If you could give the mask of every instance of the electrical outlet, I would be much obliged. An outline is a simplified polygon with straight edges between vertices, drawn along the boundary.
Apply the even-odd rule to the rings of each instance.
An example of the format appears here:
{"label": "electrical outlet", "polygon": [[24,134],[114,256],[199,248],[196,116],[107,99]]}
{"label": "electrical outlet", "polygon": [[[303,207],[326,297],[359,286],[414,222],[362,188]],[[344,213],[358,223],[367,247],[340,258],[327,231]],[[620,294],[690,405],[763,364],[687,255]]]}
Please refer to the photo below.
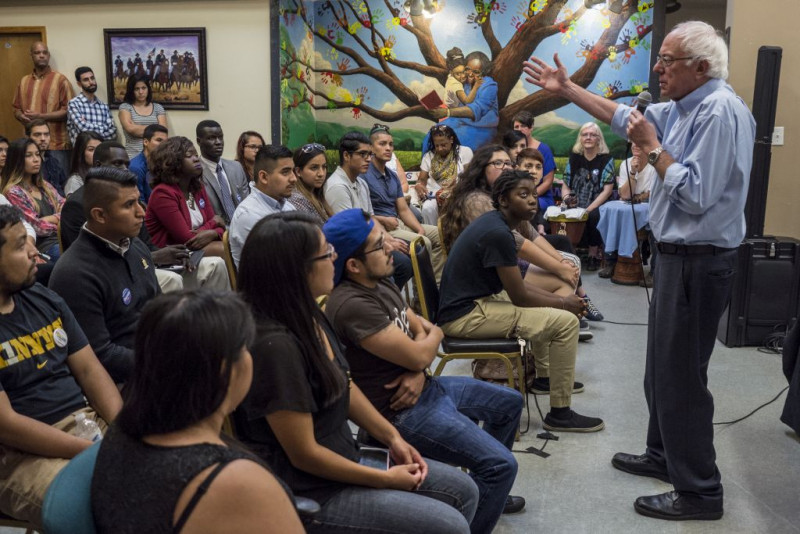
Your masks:
{"label": "electrical outlet", "polygon": [[784,127],[775,127],[773,131],[772,138],[772,146],[784,146]]}

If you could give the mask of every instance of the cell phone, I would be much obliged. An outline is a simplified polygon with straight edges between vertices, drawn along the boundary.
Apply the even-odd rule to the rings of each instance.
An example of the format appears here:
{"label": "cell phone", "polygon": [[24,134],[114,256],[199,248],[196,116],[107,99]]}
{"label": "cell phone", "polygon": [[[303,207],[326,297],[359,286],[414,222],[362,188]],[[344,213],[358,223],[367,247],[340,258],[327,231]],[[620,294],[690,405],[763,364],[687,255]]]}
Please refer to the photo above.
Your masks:
{"label": "cell phone", "polygon": [[361,447],[359,450],[359,464],[369,467],[385,471],[389,470],[390,460],[389,450],[375,447]]}
{"label": "cell phone", "polygon": [[197,268],[201,260],[204,255],[204,249],[194,251],[190,252],[190,256],[189,263],[192,270]]}

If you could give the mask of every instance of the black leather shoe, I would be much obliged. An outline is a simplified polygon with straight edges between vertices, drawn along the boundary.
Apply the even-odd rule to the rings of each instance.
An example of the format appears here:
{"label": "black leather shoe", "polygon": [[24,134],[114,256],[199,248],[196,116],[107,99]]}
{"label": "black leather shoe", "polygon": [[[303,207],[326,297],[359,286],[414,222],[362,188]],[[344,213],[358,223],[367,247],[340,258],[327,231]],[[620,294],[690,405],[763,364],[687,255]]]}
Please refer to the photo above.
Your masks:
{"label": "black leather shoe", "polygon": [[666,493],[650,496],[645,496],[637,498],[634,504],[635,511],[642,515],[661,519],[678,521],[683,520],[719,520],[723,515],[722,500],[714,501],[704,501],[700,499],[679,494],[676,490]]}
{"label": "black leather shoe", "polygon": [[526,502],[524,498],[520,496],[515,496],[509,495],[506,502],[504,507],[503,514],[513,514],[521,512],[524,509]]}
{"label": "black leather shoe", "polygon": [[616,453],[612,459],[612,466],[622,471],[639,476],[653,477],[668,483],[671,483],[666,467],[660,465],[645,454],[639,455],[635,455],[624,453]]}

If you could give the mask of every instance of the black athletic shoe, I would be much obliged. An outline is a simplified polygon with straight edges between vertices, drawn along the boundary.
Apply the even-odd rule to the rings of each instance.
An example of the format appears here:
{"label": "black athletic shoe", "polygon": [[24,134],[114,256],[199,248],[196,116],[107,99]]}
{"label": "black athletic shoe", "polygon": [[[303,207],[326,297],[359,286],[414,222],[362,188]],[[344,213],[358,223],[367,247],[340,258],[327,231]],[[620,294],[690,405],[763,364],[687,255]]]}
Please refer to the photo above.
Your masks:
{"label": "black athletic shoe", "polygon": [[570,410],[568,418],[554,418],[550,412],[545,417],[543,426],[545,430],[561,432],[570,432],[587,433],[600,431],[605,427],[604,422],[599,418],[583,416],[574,411]]}
{"label": "black athletic shoe", "polygon": [[504,507],[503,514],[515,514],[523,511],[525,507],[526,502],[524,498],[520,496],[515,496],[509,495],[506,502]]}
{"label": "black athletic shoe", "polygon": [[596,306],[591,299],[587,296],[583,297],[583,298],[587,305],[587,314],[584,318],[590,321],[603,321],[604,317],[603,315]]}
{"label": "black athletic shoe", "polygon": [[[533,381],[532,385],[528,388],[528,391],[537,395],[550,395],[550,384],[549,377],[536,377]],[[574,394],[579,393],[584,391],[584,384],[576,381],[573,384],[573,388],[572,393]]]}

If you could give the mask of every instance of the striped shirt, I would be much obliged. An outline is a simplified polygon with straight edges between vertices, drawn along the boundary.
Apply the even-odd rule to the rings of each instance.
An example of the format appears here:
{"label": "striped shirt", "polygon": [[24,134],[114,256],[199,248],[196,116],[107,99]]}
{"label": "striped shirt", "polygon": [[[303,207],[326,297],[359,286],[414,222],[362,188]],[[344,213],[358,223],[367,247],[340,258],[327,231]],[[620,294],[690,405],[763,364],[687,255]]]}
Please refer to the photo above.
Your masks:
{"label": "striped shirt", "polygon": [[[64,75],[53,70],[48,67],[46,72],[39,78],[35,72],[23,77],[17,88],[12,105],[14,109],[23,112],[30,110],[36,113],[49,113],[57,111],[67,111],[68,101],[74,97],[74,93],[72,85]],[[49,150],[64,150],[68,148],[67,128],[65,121],[48,121],[51,138]]]}
{"label": "striped shirt", "polygon": [[78,134],[84,131],[92,131],[99,134],[105,140],[116,140],[117,130],[107,105],[95,97],[91,101],[81,92],[74,98],[70,100],[68,106],[67,125],[70,141],[73,145]]}
{"label": "striped shirt", "polygon": [[[167,114],[161,104],[152,102],[153,109],[150,115],[140,115],[131,104],[125,103],[120,104],[119,110],[130,113],[132,122],[137,125],[144,126],[152,124],[158,124],[158,117]],[[128,155],[131,159],[143,151],[143,141],[141,137],[135,137],[131,135],[123,128],[125,139],[125,148]]]}

